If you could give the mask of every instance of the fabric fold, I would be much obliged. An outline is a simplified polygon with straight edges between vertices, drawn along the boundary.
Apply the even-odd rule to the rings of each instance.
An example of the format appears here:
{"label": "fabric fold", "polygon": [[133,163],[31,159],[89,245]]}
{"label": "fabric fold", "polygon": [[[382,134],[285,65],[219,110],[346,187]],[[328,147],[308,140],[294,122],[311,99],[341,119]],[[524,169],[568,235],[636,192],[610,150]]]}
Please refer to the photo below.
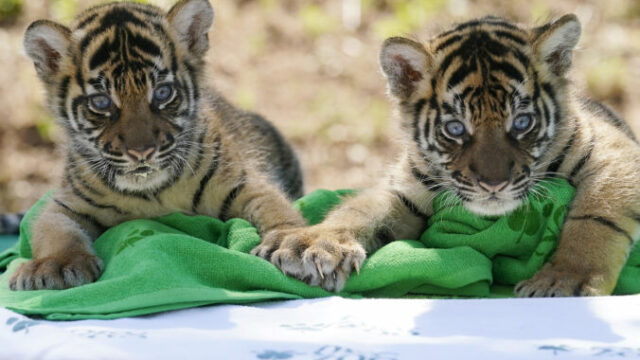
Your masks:
{"label": "fabric fold", "polygon": [[[15,245],[0,255],[0,305],[23,314],[38,315],[54,320],[86,319],[90,318],[109,319],[212,304],[241,304],[264,301],[322,297],[334,294],[286,276],[272,264],[248,253],[261,241],[256,229],[243,219],[232,219],[226,222],[204,216],[189,216],[178,213],[150,220],[144,219],[130,221],[109,229],[95,241],[94,248],[105,264],[105,271],[97,282],[66,290],[10,291],[7,283],[16,266],[30,258],[31,225],[49,199],[46,195],[27,214],[21,226],[21,236]],[[563,180],[549,180],[539,187],[544,196],[530,197],[524,206],[508,216],[498,217],[479,217],[468,212],[447,193],[438,195],[434,201],[435,214],[430,218],[427,229],[419,239],[393,241],[369,256],[361,268],[360,275],[352,274],[341,295],[347,297],[481,297],[506,296],[514,284],[533,275],[552,254],[569,204],[576,191]],[[352,190],[318,190],[298,200],[295,205],[311,225],[320,222],[331,208],[353,194]],[[622,272],[616,294],[640,293],[640,254],[636,248]]]}

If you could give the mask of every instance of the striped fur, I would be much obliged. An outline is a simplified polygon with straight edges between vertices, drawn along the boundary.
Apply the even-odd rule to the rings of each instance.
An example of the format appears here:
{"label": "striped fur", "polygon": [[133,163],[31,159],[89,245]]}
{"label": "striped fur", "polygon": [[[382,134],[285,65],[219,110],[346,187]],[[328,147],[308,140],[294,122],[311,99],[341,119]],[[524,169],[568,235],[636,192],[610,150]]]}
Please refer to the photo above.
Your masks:
{"label": "striped fur", "polygon": [[331,290],[339,290],[352,269],[357,269],[366,252],[373,252],[384,243],[377,234],[382,231],[394,238],[416,238],[424,230],[426,217],[432,214],[432,198],[440,191],[449,189],[473,212],[484,215],[506,214],[521,205],[523,199],[531,192],[545,196],[537,185],[549,177],[564,177],[577,187],[577,195],[571,206],[555,256],[532,278],[515,287],[518,296],[558,296],[610,294],[631,246],[637,240],[640,229],[640,148],[626,123],[605,106],[576,96],[566,76],[571,64],[572,50],[580,36],[580,24],[575,16],[567,15],[554,22],[531,29],[492,16],[460,24],[422,44],[405,38],[391,38],[384,43],[380,57],[381,67],[389,82],[389,91],[400,116],[404,148],[397,165],[389,171],[389,176],[374,188],[363,192],[331,212],[323,223],[309,228],[275,234],[262,244],[258,254],[271,259],[288,272]]}
{"label": "striped fur", "polygon": [[103,269],[91,246],[92,241],[107,228],[131,219],[156,217],[177,211],[223,218],[240,217],[251,221],[263,235],[271,230],[304,225],[303,218],[290,206],[290,199],[302,196],[302,176],[297,160],[291,148],[271,124],[258,115],[238,110],[204,84],[204,56],[208,47],[207,33],[213,18],[213,12],[207,0],[182,0],[167,13],[156,7],[129,2],[110,3],[92,8],[79,15],[69,28],[47,21],[37,21],[30,26],[25,35],[25,47],[47,89],[49,106],[68,134],[66,170],[60,186],[33,227],[32,247],[34,259],[19,268],[11,279],[10,288],[19,290],[65,288],[79,285],[95,280]]}

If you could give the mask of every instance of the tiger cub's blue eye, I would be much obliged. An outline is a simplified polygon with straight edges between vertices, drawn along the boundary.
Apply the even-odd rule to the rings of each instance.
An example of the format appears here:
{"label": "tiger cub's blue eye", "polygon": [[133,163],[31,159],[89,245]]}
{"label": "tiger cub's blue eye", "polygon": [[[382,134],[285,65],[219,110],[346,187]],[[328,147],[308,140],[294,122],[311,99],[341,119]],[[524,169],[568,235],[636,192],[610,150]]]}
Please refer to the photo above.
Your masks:
{"label": "tiger cub's blue eye", "polygon": [[533,121],[532,116],[530,115],[519,115],[513,122],[513,128],[517,131],[523,131],[528,129]]}
{"label": "tiger cub's blue eye", "polygon": [[447,132],[450,136],[457,137],[462,136],[465,132],[465,127],[463,123],[459,121],[455,120],[451,120],[453,121],[450,121],[445,124],[445,128]]}
{"label": "tiger cub's blue eye", "polygon": [[154,94],[153,97],[155,101],[159,102],[163,102],[168,100],[171,96],[173,92],[171,85],[162,85],[154,90]]}
{"label": "tiger cub's blue eye", "polygon": [[108,96],[99,94],[101,95],[95,95],[90,98],[90,103],[92,107],[96,110],[102,111],[107,110],[112,107],[112,101]]}

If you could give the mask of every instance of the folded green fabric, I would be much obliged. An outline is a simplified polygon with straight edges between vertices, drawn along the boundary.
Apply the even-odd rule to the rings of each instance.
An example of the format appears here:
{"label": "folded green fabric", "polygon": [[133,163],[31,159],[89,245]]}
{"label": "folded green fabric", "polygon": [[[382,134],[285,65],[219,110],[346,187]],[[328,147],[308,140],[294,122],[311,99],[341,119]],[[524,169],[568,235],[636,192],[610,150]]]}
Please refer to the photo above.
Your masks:
{"label": "folded green fabric", "polygon": [[[210,217],[175,214],[151,220],[137,220],[126,222],[108,230],[95,242],[94,247],[105,264],[105,271],[97,282],[72,289],[16,292],[8,290],[8,280],[16,267],[30,257],[31,225],[49,198],[45,195],[28,213],[22,223],[20,241],[0,257],[0,306],[25,314],[39,315],[52,320],[97,318],[108,319],[211,304],[228,303],[238,304],[271,300],[308,298],[328,296],[333,294],[284,275],[267,261],[250,255],[249,251],[260,242],[256,229],[244,220],[234,219],[224,222]],[[429,227],[419,240],[403,240],[392,242],[371,255],[362,266],[360,275],[353,275],[340,295],[351,297],[453,296],[484,297],[506,295],[497,290],[507,289],[509,295],[514,284],[531,276],[553,252],[568,204],[574,195],[574,189],[563,180],[550,180],[540,190],[544,195],[529,198],[528,204],[507,217],[483,218],[471,214],[445,194],[440,194],[434,201],[435,214],[429,221]],[[296,205],[311,225],[320,222],[326,213],[352,191],[334,191],[319,190],[297,201]],[[640,255],[635,250],[621,276],[616,293],[640,293]]]}

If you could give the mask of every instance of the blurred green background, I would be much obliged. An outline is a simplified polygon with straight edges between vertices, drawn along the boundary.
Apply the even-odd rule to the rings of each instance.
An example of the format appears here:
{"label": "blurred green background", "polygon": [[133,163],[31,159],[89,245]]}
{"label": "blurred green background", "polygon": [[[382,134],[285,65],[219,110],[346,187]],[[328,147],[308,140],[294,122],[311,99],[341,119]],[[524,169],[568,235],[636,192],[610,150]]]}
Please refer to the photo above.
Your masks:
{"label": "blurred green background", "polygon": [[[301,157],[306,175],[307,191],[322,188],[364,187],[375,183],[397,152],[395,123],[385,92],[385,82],[378,68],[377,59],[379,46],[386,37],[400,35],[426,40],[452,23],[490,14],[506,17],[522,23],[539,25],[557,16],[570,12],[575,13],[583,23],[583,35],[577,50],[572,78],[581,91],[610,105],[623,115],[636,131],[640,130],[640,0],[581,1],[577,0],[493,0],[481,1],[459,0],[329,0],[325,1],[291,0],[211,0],[217,15],[210,35],[211,49],[208,55],[209,82],[237,105],[260,112],[276,124],[293,143]],[[29,60],[24,56],[21,43],[24,30],[31,21],[45,17],[67,24],[80,10],[105,1],[82,0],[0,0],[0,212],[25,210],[39,197],[56,184],[62,172],[62,155],[56,144],[62,141],[62,133],[43,106],[45,95]],[[168,9],[174,0],[141,0]]]}

